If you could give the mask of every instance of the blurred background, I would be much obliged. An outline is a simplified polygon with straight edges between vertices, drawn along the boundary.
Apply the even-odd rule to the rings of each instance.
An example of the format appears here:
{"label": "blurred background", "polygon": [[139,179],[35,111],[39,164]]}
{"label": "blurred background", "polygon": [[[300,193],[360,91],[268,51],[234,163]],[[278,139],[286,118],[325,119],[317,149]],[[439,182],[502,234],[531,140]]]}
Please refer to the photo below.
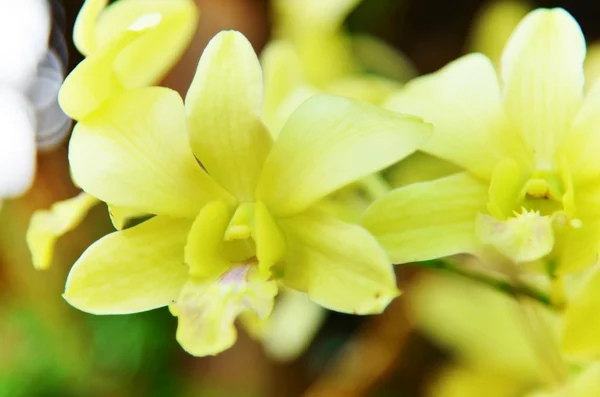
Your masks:
{"label": "blurred background", "polygon": [[[66,142],[54,150],[38,154],[36,182],[24,197],[5,201],[0,213],[0,397],[73,396],[291,396],[460,396],[449,391],[436,393],[431,389],[442,370],[456,360],[456,353],[428,333],[420,320],[411,314],[418,305],[423,285],[432,282],[426,271],[407,265],[397,268],[398,281],[405,294],[392,303],[383,315],[361,317],[327,313],[324,323],[306,350],[296,359],[280,362],[268,358],[262,346],[242,333],[234,347],[216,357],[194,358],[183,351],[174,338],[176,322],[166,308],[130,316],[94,316],[72,309],[61,297],[66,277],[72,264],[90,243],[113,230],[105,207],[95,207],[81,226],[59,241],[52,269],[37,272],[32,267],[24,237],[32,212],[79,193],[69,177]],[[420,74],[434,71],[467,51],[473,44],[472,32],[482,10],[490,2],[479,0],[363,0],[346,19],[345,26],[352,33],[370,33],[404,53]],[[188,51],[163,82],[183,95],[191,80],[199,57],[208,40],[221,29],[239,29],[251,40],[258,53],[267,42],[272,23],[271,6],[268,0],[196,0],[202,12],[198,30]],[[600,3],[586,0],[530,1],[523,7],[564,7],[579,21],[590,44],[600,37]],[[73,23],[83,1],[63,0],[64,20],[57,21],[64,29],[69,71],[82,59],[71,42]],[[502,348],[501,341],[464,331],[466,337],[481,338]],[[447,315],[442,321],[463,321],[459,309],[456,320]],[[471,286],[464,285],[456,290],[467,291]],[[495,395],[490,389],[480,396]]]}

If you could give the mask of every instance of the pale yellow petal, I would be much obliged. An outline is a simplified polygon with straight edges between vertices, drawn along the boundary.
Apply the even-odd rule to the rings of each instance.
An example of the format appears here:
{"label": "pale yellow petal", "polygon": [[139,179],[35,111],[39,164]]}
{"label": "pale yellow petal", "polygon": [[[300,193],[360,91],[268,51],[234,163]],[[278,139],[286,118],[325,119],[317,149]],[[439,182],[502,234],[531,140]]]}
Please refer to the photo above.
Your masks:
{"label": "pale yellow petal", "polygon": [[73,198],[55,203],[49,210],[44,210],[36,211],[32,216],[26,237],[27,241],[32,257],[33,266],[37,269],[45,269],[49,268],[52,262],[54,247],[57,239],[66,233],[76,228],[83,220],[91,209],[101,201],[85,193],[82,193]]}
{"label": "pale yellow petal", "polygon": [[60,89],[58,97],[60,106],[67,115],[76,120],[80,120],[96,110],[110,97],[126,89],[123,83],[116,74],[113,67],[116,58],[122,50],[139,36],[138,32],[127,31],[109,44],[85,59],[68,75]]}
{"label": "pale yellow petal", "polygon": [[307,349],[326,318],[326,310],[309,299],[307,294],[287,289],[283,289],[279,296],[272,314],[266,322],[264,332],[261,338],[267,354],[271,358],[283,362],[288,362],[294,360]]}
{"label": "pale yellow petal", "polygon": [[301,85],[292,91],[280,105],[270,121],[269,128],[272,137],[276,140],[284,126],[293,112],[307,99],[320,93],[320,92],[316,87],[304,84],[306,85]]}
{"label": "pale yellow petal", "polygon": [[520,396],[520,392],[524,390],[527,382],[523,381],[517,377],[513,377],[502,372],[487,368],[482,368],[476,364],[456,364],[441,370],[440,374],[428,385],[427,397],[482,397],[482,393],[485,393],[485,397],[511,397]]}
{"label": "pale yellow petal", "polygon": [[88,56],[97,49],[96,25],[97,19],[105,8],[109,0],[86,0],[81,8],[74,25],[73,30],[73,41],[78,51],[85,56]]}
{"label": "pale yellow petal", "polygon": [[[537,328],[531,328],[531,321],[540,321],[545,333],[549,332],[552,339],[556,332],[556,316],[547,309],[529,302],[525,302],[526,306],[507,295],[481,284],[465,278],[438,274],[429,274],[418,281],[413,289],[408,302],[408,312],[409,318],[416,328],[455,354],[461,361],[471,363],[483,370],[501,372],[517,380],[532,382],[541,377],[540,360],[546,360],[550,349],[557,347],[552,344],[547,345],[545,339],[547,335],[535,334]],[[533,337],[537,338],[537,346],[533,342]]]}
{"label": "pale yellow petal", "polygon": [[585,91],[589,92],[592,87],[593,87],[600,77],[600,42],[595,42],[590,44],[587,49],[587,55],[584,63],[585,81]]}
{"label": "pale yellow petal", "polygon": [[383,172],[384,177],[389,183],[391,187],[396,188],[409,185],[414,183],[428,181],[451,175],[463,171],[460,167],[439,158],[420,151],[417,151],[398,163]]}
{"label": "pale yellow petal", "polygon": [[226,203],[219,201],[213,201],[204,206],[194,222],[189,234],[188,242],[185,248],[185,259],[190,268],[190,275],[197,278],[211,277],[222,274],[232,265],[222,254],[224,235],[233,212]]}
{"label": "pale yellow petal", "polygon": [[568,134],[565,138],[564,144],[561,148],[568,160],[574,183],[579,187],[586,185],[595,185],[600,174],[600,158],[598,154],[600,151],[600,111],[600,83],[594,84],[591,90],[586,96],[582,106],[574,121]]}
{"label": "pale yellow petal", "polygon": [[480,54],[471,54],[454,61],[435,73],[418,78],[409,83],[400,91],[389,99],[385,106],[398,112],[417,115],[434,125],[434,134],[423,146],[421,150],[458,165],[483,178],[490,178],[494,168],[499,160],[508,155],[519,159],[519,163],[526,164],[526,155],[517,135],[512,133],[506,122],[498,80],[493,66],[487,58]]}
{"label": "pale yellow petal", "polygon": [[205,173],[197,163],[187,142],[183,104],[177,93],[165,88],[151,87],[124,92],[112,98],[99,110],[76,125],[70,144],[69,157],[74,180],[87,192],[110,204],[152,214],[195,217],[205,203],[214,199],[228,199],[228,195]]}
{"label": "pale yellow petal", "polygon": [[336,95],[360,100],[378,105],[380,105],[391,96],[390,95],[400,88],[399,84],[391,80],[372,75],[358,75],[339,79],[326,86],[323,90],[329,94]]}
{"label": "pale yellow petal", "polygon": [[109,215],[112,223],[116,230],[120,230],[124,229],[130,226],[132,222],[149,215],[149,214],[141,212],[137,210],[129,208],[121,207],[108,204]]}
{"label": "pale yellow petal", "polygon": [[136,88],[158,83],[181,56],[189,44],[197,27],[199,11],[194,0],[120,0],[108,6],[100,16],[97,22],[96,31],[98,46],[102,47],[115,39],[124,30],[135,30],[141,33],[139,39],[122,49],[113,66],[117,75],[127,88]]}
{"label": "pale yellow petal", "polygon": [[433,259],[461,253],[475,253],[480,245],[475,233],[475,222],[478,213],[485,212],[487,200],[487,186],[466,173],[461,173],[432,181],[414,184],[394,190],[388,195],[377,201],[365,212],[362,223],[381,243],[394,263],[403,263]]}
{"label": "pale yellow petal", "polygon": [[348,14],[361,0],[332,0],[324,2],[317,0],[280,0],[274,3],[275,13],[274,38],[290,40],[294,45],[299,55],[304,73],[309,83],[318,87],[322,88],[333,81],[358,71],[358,66],[352,52],[351,39],[344,34],[341,25]]}
{"label": "pale yellow petal", "polygon": [[206,281],[190,280],[185,286],[176,303],[170,306],[170,310],[178,319],[177,340],[186,351],[195,356],[215,355],[232,346],[235,342],[237,334],[234,324],[235,319],[242,313],[248,311],[254,312],[260,318],[265,318],[269,316],[272,310],[277,290],[277,285],[275,281],[268,281],[260,277],[255,267],[240,266],[232,269],[220,278]]}
{"label": "pale yellow petal", "polygon": [[521,263],[534,261],[542,258],[552,251],[555,243],[552,216],[542,216],[538,213],[524,211],[504,221],[498,220],[492,216],[479,214],[476,223],[476,232],[481,242],[492,246],[514,263]]}
{"label": "pale yellow petal", "polygon": [[172,218],[158,216],[139,225],[129,229],[112,233],[99,240],[86,250],[72,268],[66,283],[64,298],[74,307],[93,314],[123,314],[139,312],[165,306],[176,300],[188,277],[187,267],[184,262],[184,248],[191,224],[190,220],[177,220]]}
{"label": "pale yellow petal", "polygon": [[264,275],[268,275],[270,268],[276,264],[284,257],[287,246],[286,241],[281,229],[272,216],[265,205],[261,201],[255,203],[254,224],[253,235],[256,245],[256,255],[259,262],[259,271]]}
{"label": "pale yellow petal", "polygon": [[431,127],[415,117],[397,114],[367,103],[340,97],[319,95],[304,102],[291,116],[278,138],[265,164],[257,191],[257,197],[264,202],[274,215],[283,216],[298,213],[317,201],[344,186],[397,162],[413,152],[429,135]]}
{"label": "pale yellow petal", "polygon": [[281,219],[279,222],[286,235],[288,247],[282,270],[284,284],[292,288],[308,293],[311,300],[329,309],[346,313],[363,314],[380,313],[398,295],[393,268],[384,252],[373,237],[362,227],[344,222],[316,210],[312,210],[291,218]]}
{"label": "pale yellow petal", "polygon": [[591,219],[583,221],[580,227],[576,227],[570,225],[566,225],[559,229],[555,227],[556,233],[556,243],[554,251],[551,258],[555,263],[557,274],[566,274],[573,273],[588,269],[598,263],[600,248],[600,219]]}
{"label": "pale yellow petal", "polygon": [[331,29],[338,29],[348,15],[362,0],[331,0],[324,2],[317,0],[274,0],[273,5],[276,12],[281,20],[277,20],[281,25],[282,31],[277,33],[284,35],[291,35],[294,31],[294,25],[298,28],[319,27],[327,27]]}
{"label": "pale yellow petal", "polygon": [[536,167],[541,170],[551,169],[555,164],[556,151],[560,146],[582,102],[584,81],[583,64],[586,51],[584,38],[580,28],[574,18],[563,9],[539,9],[529,13],[518,26],[509,41],[503,54],[501,67],[504,84],[504,96],[507,115],[516,130],[522,137],[528,150],[533,154]]}
{"label": "pale yellow petal", "polygon": [[505,219],[512,216],[514,211],[522,199],[523,181],[523,176],[518,164],[512,158],[505,158],[498,163],[495,168],[492,175],[489,188],[489,200],[487,207],[490,214],[498,219]]}
{"label": "pale yellow petal", "polygon": [[596,268],[587,275],[585,281],[580,289],[573,297],[567,306],[564,312],[564,323],[561,338],[561,343],[564,351],[568,354],[579,358],[590,359],[597,357],[600,353],[600,319],[598,316],[598,311],[600,307],[600,269]]}
{"label": "pale yellow petal", "polygon": [[409,58],[392,46],[377,38],[366,34],[358,34],[352,36],[352,46],[354,54],[363,68],[370,72],[393,80],[400,83],[406,82],[413,78],[418,74],[415,66]]}
{"label": "pale yellow petal", "polygon": [[573,397],[594,397],[600,395],[600,364],[596,362],[590,365],[574,378],[571,385],[567,390],[568,392],[572,392]]}
{"label": "pale yellow petal", "polygon": [[260,119],[263,91],[263,82],[260,64],[250,43],[241,33],[233,31],[225,31],[218,34],[209,42],[200,60],[196,74],[186,97],[185,103],[190,133],[190,140],[194,153],[213,178],[242,201],[252,201],[254,197],[254,190],[264,162],[272,143],[272,139]]}
{"label": "pale yellow petal", "polygon": [[468,44],[468,52],[480,52],[487,56],[498,69],[499,67],[502,53],[509,38],[515,28],[531,9],[526,1],[514,0],[497,0],[485,4],[476,16],[469,35]]}
{"label": "pale yellow petal", "polygon": [[264,100],[262,112],[262,118],[271,133],[275,130],[279,130],[280,126],[277,120],[280,109],[287,98],[296,88],[304,84],[304,78],[302,72],[300,61],[293,45],[289,41],[281,40],[268,43],[262,53],[260,58],[264,75]]}

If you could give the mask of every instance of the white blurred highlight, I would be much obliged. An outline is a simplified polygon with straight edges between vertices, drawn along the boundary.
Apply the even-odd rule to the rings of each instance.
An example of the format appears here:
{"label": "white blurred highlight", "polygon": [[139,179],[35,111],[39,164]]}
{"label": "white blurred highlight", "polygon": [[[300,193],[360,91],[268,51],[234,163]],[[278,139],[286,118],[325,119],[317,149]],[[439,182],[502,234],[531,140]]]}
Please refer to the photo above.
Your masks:
{"label": "white blurred highlight", "polygon": [[35,139],[35,129],[36,125],[34,109],[24,95],[12,88],[0,87],[0,197],[14,197],[23,194],[31,185],[35,171],[35,156],[36,152]]}
{"label": "white blurred highlight", "polygon": [[7,85],[20,90],[25,90],[31,82],[36,72],[38,63],[47,51],[51,20],[49,7],[46,0],[0,0],[0,52],[2,59],[0,63],[0,84]]}
{"label": "white blurred highlight", "polygon": [[60,144],[70,129],[71,121],[62,111],[58,104],[57,96],[65,75],[65,67],[55,52],[49,45],[52,17],[52,13],[47,0],[0,0],[0,190],[0,198],[20,196],[31,186],[35,173],[36,147],[41,150],[50,149]]}

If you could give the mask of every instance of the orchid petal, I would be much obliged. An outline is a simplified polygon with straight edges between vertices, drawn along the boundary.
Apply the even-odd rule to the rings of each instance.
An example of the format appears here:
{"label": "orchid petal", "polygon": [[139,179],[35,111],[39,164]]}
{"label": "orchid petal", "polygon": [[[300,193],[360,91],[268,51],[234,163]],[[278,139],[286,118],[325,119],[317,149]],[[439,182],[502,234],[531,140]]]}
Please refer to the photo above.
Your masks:
{"label": "orchid petal", "polygon": [[214,199],[228,199],[229,195],[220,188],[197,164],[187,142],[183,104],[177,93],[165,88],[151,87],[124,92],[114,97],[95,113],[76,125],[71,139],[69,156],[74,180],[87,192],[110,204],[150,214],[195,217],[205,203]]}
{"label": "orchid petal", "polygon": [[72,268],[66,284],[64,297],[72,306],[93,314],[126,314],[149,310],[167,305],[176,300],[188,277],[188,270],[184,262],[184,248],[189,230],[191,226],[191,221],[158,216],[139,225],[129,229],[112,233],[99,240],[87,249]]}
{"label": "orchid petal", "polygon": [[298,213],[327,195],[346,185],[358,180],[397,162],[412,153],[429,136],[430,126],[415,117],[396,114],[367,103],[335,96],[319,95],[304,102],[292,115],[278,137],[265,164],[257,190],[257,197],[265,203],[275,216],[285,216]]}

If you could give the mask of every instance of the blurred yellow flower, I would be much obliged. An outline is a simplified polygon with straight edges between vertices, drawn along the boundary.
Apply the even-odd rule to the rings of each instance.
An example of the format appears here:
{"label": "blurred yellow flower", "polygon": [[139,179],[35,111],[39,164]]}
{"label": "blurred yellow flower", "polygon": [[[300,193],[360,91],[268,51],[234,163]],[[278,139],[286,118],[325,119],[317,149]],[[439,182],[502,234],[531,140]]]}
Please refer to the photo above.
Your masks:
{"label": "blurred yellow flower", "polygon": [[99,106],[111,95],[122,90],[143,87],[159,82],[187,48],[196,29],[198,18],[198,10],[193,0],[120,0],[106,7],[107,0],[87,0],[80,11],[74,27],[74,41],[78,49],[86,58],[66,79],[59,95],[59,102],[64,111],[73,119],[80,120]]}
{"label": "blurred yellow flower", "polygon": [[506,397],[522,396],[533,397],[557,397],[561,396],[588,397],[596,396],[600,391],[599,364],[589,360],[583,365],[572,357],[561,353],[558,345],[562,319],[558,314],[524,297],[518,300],[468,279],[437,274],[430,274],[419,279],[408,295],[409,316],[418,329],[453,353],[453,362],[446,366],[430,385],[427,395],[431,397],[477,397],[481,396]]}
{"label": "blurred yellow flower", "polygon": [[[186,49],[196,28],[198,17],[198,10],[193,0],[120,0],[107,6],[107,0],[86,0],[76,20],[74,30],[74,41],[79,51],[87,56],[66,79],[59,93],[59,104],[69,116],[77,120],[83,119],[103,104],[109,97],[125,90],[158,83]],[[51,209],[36,212],[32,218],[27,236],[28,244],[32,253],[34,266],[39,269],[46,269],[51,265],[55,241],[65,233],[77,227],[98,200],[83,193],[82,195],[56,204]],[[131,210],[111,207],[111,216],[116,227],[120,228],[125,218],[131,216]]]}
{"label": "blurred yellow flower", "polygon": [[499,70],[503,50],[513,31],[522,19],[530,12],[531,8],[525,1],[511,0],[497,0],[486,4],[476,15],[470,31],[467,46],[468,52],[479,52],[487,56]]}
{"label": "blurred yellow flower", "polygon": [[[263,120],[275,136],[292,111],[307,98],[319,92],[344,96],[379,104],[398,88],[398,83],[405,81],[414,75],[414,70],[408,60],[402,55],[376,38],[362,35],[350,36],[343,28],[343,22],[351,11],[359,4],[361,0],[336,0],[325,2],[314,0],[274,0],[273,5],[274,17],[273,40],[267,44],[261,57],[265,74],[265,99],[263,109]],[[372,69],[376,74],[368,74],[366,69]]]}
{"label": "blurred yellow flower", "polygon": [[399,115],[369,104],[333,96],[316,96],[294,111],[275,143],[259,118],[262,99],[262,71],[251,45],[240,32],[220,32],[206,47],[184,104],[174,91],[158,87],[130,90],[114,96],[97,111],[78,123],[71,138],[70,159],[74,180],[88,193],[118,207],[156,216],[132,228],[113,233],[92,245],[75,264],[66,283],[65,298],[74,306],[91,313],[110,314],[138,312],[168,305],[179,320],[177,339],[186,350],[195,355],[213,355],[233,345],[236,335],[233,322],[240,314],[263,318],[271,313],[278,280],[288,287],[307,292],[310,298],[324,307],[343,312],[359,314],[378,313],[397,295],[394,273],[387,257],[374,238],[361,227],[341,221],[319,210],[314,204],[332,192],[409,155],[429,134],[429,126],[416,117]]}
{"label": "blurred yellow flower", "polygon": [[600,172],[600,164],[596,155],[600,141],[596,133],[600,88],[589,93],[583,102],[585,41],[577,22],[563,9],[540,9],[530,13],[517,27],[505,49],[502,60],[502,89],[491,61],[479,54],[468,55],[455,61],[436,73],[416,79],[388,102],[390,109],[420,116],[434,124],[435,133],[421,150],[462,167],[466,171],[444,178],[400,188],[375,203],[365,214],[364,224],[381,242],[396,263],[426,260],[461,253],[483,254],[495,249],[511,262],[526,265],[540,262],[549,275],[558,275],[588,268],[596,261],[600,237],[599,190],[594,182]]}

